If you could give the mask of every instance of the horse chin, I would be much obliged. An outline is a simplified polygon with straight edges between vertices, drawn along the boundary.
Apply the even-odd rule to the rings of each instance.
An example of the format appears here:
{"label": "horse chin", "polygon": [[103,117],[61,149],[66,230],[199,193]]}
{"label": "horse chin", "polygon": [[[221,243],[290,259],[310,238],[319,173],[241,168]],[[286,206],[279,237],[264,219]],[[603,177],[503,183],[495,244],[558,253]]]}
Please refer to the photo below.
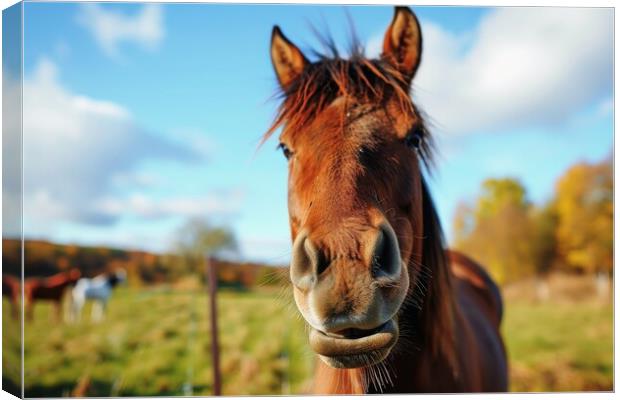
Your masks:
{"label": "horse chin", "polygon": [[364,336],[357,335],[352,338],[344,336],[338,337],[326,334],[311,327],[310,338],[310,346],[319,356],[323,362],[332,367],[337,368],[358,368],[370,366],[378,363],[384,360],[388,355],[396,343],[398,336],[398,327],[395,319],[391,319],[373,330],[368,330],[369,334]]}

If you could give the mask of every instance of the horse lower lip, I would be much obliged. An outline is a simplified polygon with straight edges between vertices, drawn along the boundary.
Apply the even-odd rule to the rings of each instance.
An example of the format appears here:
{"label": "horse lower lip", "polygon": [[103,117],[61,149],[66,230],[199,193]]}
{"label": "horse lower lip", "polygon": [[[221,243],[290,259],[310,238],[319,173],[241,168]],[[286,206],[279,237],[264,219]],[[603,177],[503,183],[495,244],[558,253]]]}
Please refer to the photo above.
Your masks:
{"label": "horse lower lip", "polygon": [[359,329],[351,328],[332,333],[328,332],[318,331],[321,333],[329,337],[340,339],[358,339],[372,335],[380,332],[388,326],[389,321],[386,322],[372,329]]}
{"label": "horse lower lip", "polygon": [[370,331],[368,335],[353,338],[329,336],[322,332],[312,329],[310,333],[310,345],[313,350],[320,355],[329,357],[348,356],[356,354],[362,354],[391,347],[396,341],[398,334],[398,329],[394,320],[390,320],[380,326]]}

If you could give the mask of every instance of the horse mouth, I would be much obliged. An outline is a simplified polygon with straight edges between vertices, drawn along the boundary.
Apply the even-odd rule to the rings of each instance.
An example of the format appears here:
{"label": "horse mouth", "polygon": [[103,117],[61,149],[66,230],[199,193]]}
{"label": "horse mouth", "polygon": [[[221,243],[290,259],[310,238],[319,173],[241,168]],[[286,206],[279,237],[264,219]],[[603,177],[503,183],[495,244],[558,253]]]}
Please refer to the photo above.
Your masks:
{"label": "horse mouth", "polygon": [[311,328],[309,341],[311,347],[325,363],[335,368],[358,368],[376,364],[385,359],[396,342],[398,335],[398,329],[396,321],[392,319],[371,330],[349,329],[335,333],[327,333]]}

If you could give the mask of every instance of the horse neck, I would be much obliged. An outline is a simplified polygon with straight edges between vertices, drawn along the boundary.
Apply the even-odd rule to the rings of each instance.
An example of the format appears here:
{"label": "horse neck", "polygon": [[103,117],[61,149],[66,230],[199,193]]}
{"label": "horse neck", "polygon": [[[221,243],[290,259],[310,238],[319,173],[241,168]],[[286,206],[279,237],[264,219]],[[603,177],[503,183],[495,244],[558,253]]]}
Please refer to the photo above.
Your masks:
{"label": "horse neck", "polygon": [[78,280],[71,277],[66,273],[60,273],[52,276],[43,280],[41,286],[54,287],[64,287],[68,285],[73,284]]}
{"label": "horse neck", "polygon": [[54,285],[55,284],[62,283],[69,279],[69,276],[67,272],[62,272],[55,274],[46,278],[44,278],[44,282],[50,284]]}

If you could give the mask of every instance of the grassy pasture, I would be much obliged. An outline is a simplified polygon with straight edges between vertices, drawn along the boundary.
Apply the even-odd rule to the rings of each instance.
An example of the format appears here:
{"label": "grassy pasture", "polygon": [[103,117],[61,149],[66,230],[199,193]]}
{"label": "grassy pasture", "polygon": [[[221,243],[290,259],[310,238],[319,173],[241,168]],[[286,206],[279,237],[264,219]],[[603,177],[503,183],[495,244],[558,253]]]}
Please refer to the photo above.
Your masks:
{"label": "grassy pasture", "polygon": [[608,391],[613,389],[613,334],[612,309],[611,305],[602,306],[593,302],[576,306],[566,304],[549,304],[541,305],[515,304],[508,307],[503,329],[509,354],[512,391],[530,392],[535,391]]}
{"label": "grassy pasture", "polygon": [[[75,324],[59,323],[52,316],[52,306],[43,303],[36,306],[34,320],[25,325],[25,394],[32,397],[72,395],[78,387],[88,396],[179,395],[208,395],[212,393],[212,370],[209,356],[210,346],[206,294],[200,290],[174,290],[167,288],[146,288],[139,289],[121,288],[112,296],[107,321],[94,325],[90,320],[90,306],[86,307],[81,321]],[[221,291],[219,298],[221,361],[224,394],[298,393],[305,391],[314,361],[306,349],[303,324],[293,313],[286,311],[285,302],[276,299],[276,293],[246,293]],[[4,322],[9,324],[8,304],[4,301]],[[3,362],[10,360],[15,363],[16,357],[4,357]]]}
{"label": "grassy pasture", "polygon": [[[37,304],[34,321],[25,323],[25,394],[29,397],[83,395],[89,396],[208,395],[212,394],[212,376],[206,293],[198,288],[175,289],[170,287],[121,288],[111,298],[106,323],[91,324],[87,305],[81,321],[75,324],[60,323],[53,318],[52,307],[46,304]],[[503,330],[510,358],[512,391],[611,390],[613,379],[612,304],[594,299],[583,299],[576,303],[559,299],[541,303],[517,294],[523,290],[508,290]],[[254,292],[221,291],[218,298],[223,384],[223,393],[229,395],[306,393],[311,383],[314,358],[309,350],[303,324],[285,300],[274,291],[264,290]],[[8,378],[17,372],[18,330],[6,328],[15,323],[10,319],[8,303],[3,301],[4,338],[3,367]]]}
{"label": "grassy pasture", "polygon": [[536,298],[534,281],[524,281],[504,288],[505,313],[503,331],[509,355],[511,382],[511,390],[528,392],[537,391],[609,391],[613,389],[613,304],[610,293],[601,297],[597,296],[594,279],[590,277],[577,277],[568,275],[554,274],[548,279],[549,299],[542,301]]}

